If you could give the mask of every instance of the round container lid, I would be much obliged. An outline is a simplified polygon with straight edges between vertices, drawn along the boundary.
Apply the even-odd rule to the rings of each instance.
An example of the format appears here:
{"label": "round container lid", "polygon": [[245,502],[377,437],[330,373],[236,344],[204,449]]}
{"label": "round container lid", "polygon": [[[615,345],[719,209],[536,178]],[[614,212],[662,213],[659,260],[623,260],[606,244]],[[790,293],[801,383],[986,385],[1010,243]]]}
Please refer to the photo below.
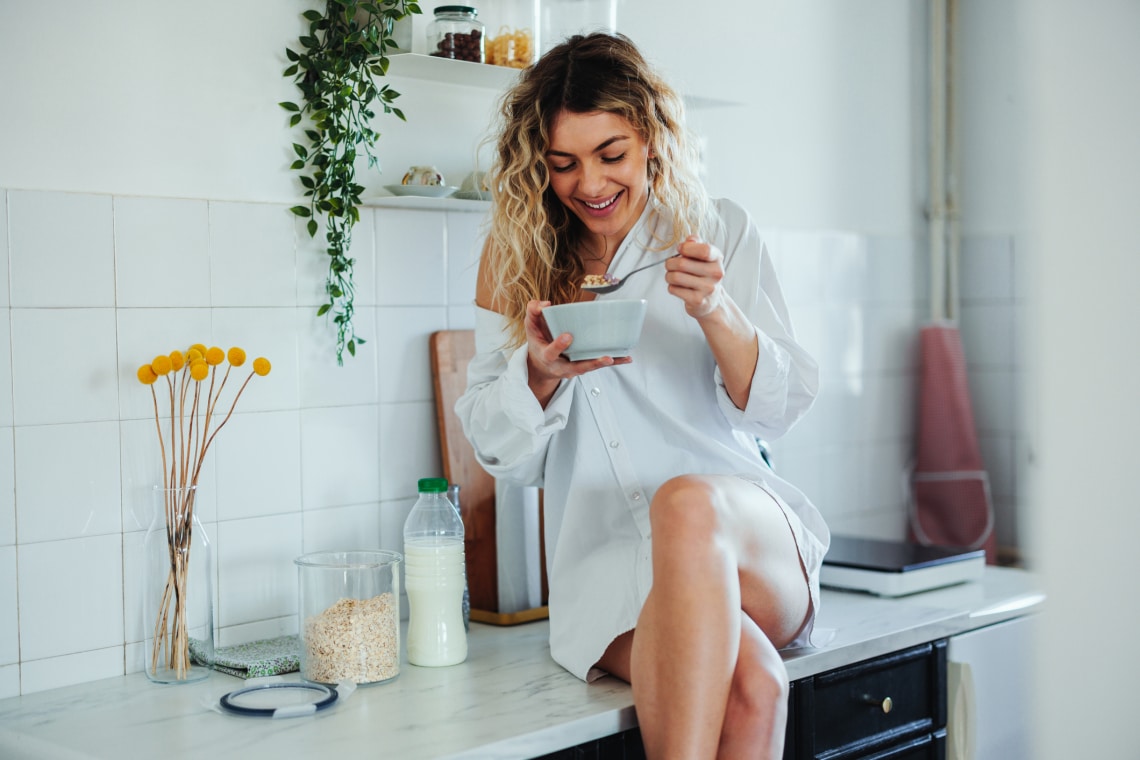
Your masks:
{"label": "round container lid", "polygon": [[446,478],[423,478],[418,481],[418,491],[422,493],[425,492],[446,492],[448,489],[448,482]]}
{"label": "round container lid", "polygon": [[248,686],[223,695],[220,699],[221,708],[236,714],[257,717],[284,718],[308,715],[328,707],[335,703],[338,697],[336,689],[330,686],[307,682],[282,682]]}
{"label": "round container lid", "polygon": [[478,12],[475,7],[459,5],[447,5],[435,7],[434,14],[449,13],[468,14],[472,16],[476,16]]}
{"label": "round container lid", "polygon": [[302,567],[343,569],[347,568],[356,569],[378,568],[388,566],[401,562],[403,558],[400,553],[386,550],[352,550],[350,551],[325,551],[308,553],[295,558],[293,563]]}

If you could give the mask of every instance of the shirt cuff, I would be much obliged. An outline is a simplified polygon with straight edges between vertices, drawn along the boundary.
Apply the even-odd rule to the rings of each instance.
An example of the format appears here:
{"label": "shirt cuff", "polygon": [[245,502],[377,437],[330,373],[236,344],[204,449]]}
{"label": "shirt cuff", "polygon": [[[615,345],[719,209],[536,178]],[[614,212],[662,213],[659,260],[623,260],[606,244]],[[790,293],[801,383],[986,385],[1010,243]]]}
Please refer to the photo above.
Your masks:
{"label": "shirt cuff", "polygon": [[506,386],[504,390],[504,409],[511,422],[520,428],[540,437],[547,437],[566,427],[573,394],[569,391],[570,381],[562,380],[545,409],[538,402],[528,384],[528,347],[522,344],[509,357],[506,371],[503,376]]}
{"label": "shirt cuff", "polygon": [[762,423],[774,413],[773,406],[779,407],[775,413],[778,419],[783,417],[787,401],[787,391],[791,361],[789,352],[761,331],[757,329],[758,353],[746,406],[743,410],[737,407],[728,395],[719,366],[714,368],[714,378],[719,405],[729,424],[738,427],[758,422]]}

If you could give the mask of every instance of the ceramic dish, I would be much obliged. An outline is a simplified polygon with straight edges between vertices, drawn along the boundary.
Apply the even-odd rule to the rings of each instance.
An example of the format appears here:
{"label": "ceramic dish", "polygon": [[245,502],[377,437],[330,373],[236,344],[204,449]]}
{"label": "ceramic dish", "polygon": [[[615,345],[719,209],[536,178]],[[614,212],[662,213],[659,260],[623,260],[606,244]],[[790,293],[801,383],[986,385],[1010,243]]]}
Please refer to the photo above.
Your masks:
{"label": "ceramic dish", "polygon": [[472,190],[460,190],[453,194],[455,198],[466,200],[489,201],[491,200],[492,196],[490,191]]}
{"label": "ceramic dish", "polygon": [[410,185],[385,185],[384,188],[395,196],[413,196],[418,197],[441,198],[451,196],[456,192],[457,188],[452,186]]}
{"label": "ceramic dish", "polygon": [[608,356],[616,358],[628,356],[638,343],[646,312],[647,301],[643,299],[594,299],[596,300],[550,306],[544,309],[543,313],[552,336],[569,333],[573,336],[573,342],[565,354],[572,362]]}

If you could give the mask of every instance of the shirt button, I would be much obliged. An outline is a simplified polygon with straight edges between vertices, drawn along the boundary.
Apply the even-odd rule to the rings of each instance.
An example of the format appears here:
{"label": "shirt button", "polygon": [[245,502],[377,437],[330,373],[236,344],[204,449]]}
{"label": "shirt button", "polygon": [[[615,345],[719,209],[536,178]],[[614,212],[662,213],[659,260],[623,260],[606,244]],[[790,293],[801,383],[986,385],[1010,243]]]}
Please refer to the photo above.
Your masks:
{"label": "shirt button", "polygon": [[619,447],[620,443],[616,440],[612,440],[609,444],[611,448],[615,449]]}
{"label": "shirt button", "polygon": [[598,397],[600,394],[600,389],[596,387],[593,387],[590,392],[593,397]]}
{"label": "shirt button", "polygon": [[640,492],[633,492],[631,495],[632,500],[637,501],[641,500],[641,496]]}

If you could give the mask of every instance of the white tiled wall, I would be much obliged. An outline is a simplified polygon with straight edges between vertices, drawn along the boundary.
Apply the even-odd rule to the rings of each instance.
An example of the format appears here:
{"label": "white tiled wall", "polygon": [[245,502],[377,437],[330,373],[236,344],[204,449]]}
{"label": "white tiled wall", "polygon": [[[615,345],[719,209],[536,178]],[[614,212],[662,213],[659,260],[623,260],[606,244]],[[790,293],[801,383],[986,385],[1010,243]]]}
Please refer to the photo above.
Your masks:
{"label": "white tiled wall", "polygon": [[964,238],[961,257],[961,300],[960,327],[969,376],[969,385],[982,458],[989,474],[995,509],[995,529],[999,546],[1019,547],[1018,505],[1022,497],[1017,484],[1018,474],[1028,460],[1026,424],[1019,416],[1023,406],[1018,400],[1026,381],[1023,370],[1027,362],[1022,350],[1025,343],[1020,316],[1024,309],[1027,289],[1017,276],[1026,270],[1017,263],[1013,237],[1009,235],[978,236]]}
{"label": "white tiled wall", "polygon": [[[339,368],[335,362],[332,327],[314,316],[323,294],[324,248],[283,205],[0,190],[0,373],[0,698],[141,669],[138,560],[158,458],[149,393],[135,380],[135,369],[155,356],[194,342],[240,347],[274,362],[270,376],[254,379],[207,458],[197,505],[217,552],[219,645],[296,632],[295,557],[303,552],[339,548],[401,548],[400,530],[421,476],[441,472],[427,345],[432,330],[473,326],[472,300],[483,217],[478,213],[369,208],[354,232],[358,333],[367,341]],[[924,264],[919,241],[883,236],[776,230],[768,234],[798,333],[823,366],[823,389],[815,409],[783,440],[774,442],[776,467],[815,499],[836,532],[899,537],[905,532],[902,485],[912,437],[917,331],[926,317]],[[1011,247],[1007,240],[970,240],[965,252],[963,324],[986,460],[1012,469],[1018,438],[1009,400],[1017,381]],[[1017,492],[1009,469],[994,474],[1000,500],[1011,505]]]}
{"label": "white tiled wall", "polygon": [[801,487],[820,508],[834,533],[902,538],[906,531],[903,484],[911,451],[914,423],[917,334],[926,316],[925,266],[917,240],[841,233],[785,232],[770,237],[798,338],[821,363],[821,392],[810,414],[780,441],[772,442],[776,471]]}

